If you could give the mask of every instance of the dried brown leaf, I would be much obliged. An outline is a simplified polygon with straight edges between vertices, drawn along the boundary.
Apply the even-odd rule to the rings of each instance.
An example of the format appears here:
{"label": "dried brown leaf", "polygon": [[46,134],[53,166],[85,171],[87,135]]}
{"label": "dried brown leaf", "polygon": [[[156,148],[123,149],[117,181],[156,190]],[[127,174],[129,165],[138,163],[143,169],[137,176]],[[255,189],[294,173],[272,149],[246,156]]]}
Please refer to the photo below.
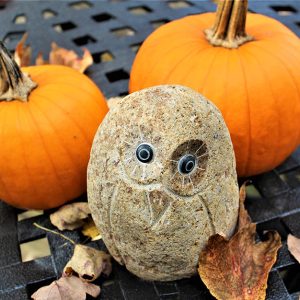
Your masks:
{"label": "dried brown leaf", "polygon": [[91,54],[87,48],[83,48],[83,56],[81,59],[73,50],[69,50],[64,48],[59,47],[56,43],[53,42],[51,46],[52,46],[52,49],[49,55],[49,62],[50,64],[59,65],[65,65],[73,68],[77,70],[82,73],[91,65],[93,64],[93,59]]}
{"label": "dried brown leaf", "polygon": [[40,65],[44,65],[48,63],[48,62],[44,60],[43,55],[41,52],[39,52],[37,57],[35,61],[35,64],[39,66]]}
{"label": "dried brown leaf", "polygon": [[19,67],[25,67],[30,65],[31,56],[32,54],[32,50],[30,46],[26,45],[25,44],[26,41],[28,37],[28,35],[29,34],[25,33],[20,40],[17,45],[14,54],[14,58]]}
{"label": "dried brown leaf", "polygon": [[63,299],[70,300],[85,300],[87,294],[95,298],[100,294],[100,287],[96,285],[89,283],[81,281],[79,277],[70,276],[68,277],[63,277],[53,282],[49,285],[41,288],[34,293],[31,298],[35,300],[59,300]]}
{"label": "dried brown leaf", "polygon": [[87,246],[81,245],[76,245],[74,249],[74,253],[71,259],[67,264],[64,269],[64,274],[67,276],[73,273],[78,274],[79,278],[84,281],[91,282],[98,278],[102,274],[109,276],[111,272],[112,268],[111,263],[111,259],[110,255],[104,252]]}
{"label": "dried brown leaf", "polygon": [[268,275],[271,268],[275,262],[277,252],[281,245],[279,233],[275,232],[268,232],[268,240],[255,245],[255,239],[256,225],[252,224],[240,230],[230,241],[219,235],[215,235],[210,238],[207,245],[200,255],[199,266],[199,273],[201,278],[209,289],[212,295],[218,299],[227,300],[231,299],[242,300],[256,300],[265,299]]}
{"label": "dried brown leaf", "polygon": [[51,223],[55,226],[60,230],[73,230],[82,227],[84,224],[86,219],[90,213],[90,210],[87,202],[78,202],[76,203],[68,204],[63,206],[53,213],[50,216]]}
{"label": "dried brown leaf", "polygon": [[260,300],[265,299],[268,275],[271,268],[276,260],[277,252],[281,245],[280,235],[276,232],[267,232],[267,241],[255,243],[256,225],[250,222],[250,218],[244,207],[245,191],[245,185],[240,189],[240,206],[238,232],[229,240],[218,234],[214,235],[210,237],[206,246],[201,252],[199,260],[199,273],[201,278],[210,291],[212,295],[218,299],[227,300],[235,299],[236,300]]}
{"label": "dried brown leaf", "polygon": [[102,237],[92,218],[93,217],[89,217],[87,221],[83,226],[82,231],[81,231],[83,235],[84,235],[91,238],[93,242],[94,241],[97,240],[102,238]]}
{"label": "dried brown leaf", "polygon": [[[59,47],[54,41],[51,45],[51,50],[49,54],[49,60],[44,60],[42,52],[41,54],[40,52],[35,60],[35,64],[38,65],[50,64],[57,65],[65,65],[77,70],[82,73],[90,66],[93,64],[93,58],[91,54],[87,48],[83,48],[83,56],[79,57],[74,51]],[[15,50],[14,57],[18,65],[22,67],[25,66],[29,66],[31,58],[32,52],[31,46],[24,45],[29,34],[25,33],[17,45]]]}
{"label": "dried brown leaf", "polygon": [[238,230],[242,229],[242,228],[251,224],[251,219],[244,205],[246,197],[246,186],[247,182],[246,182],[241,186],[240,190],[239,199],[239,215]]}
{"label": "dried brown leaf", "polygon": [[300,239],[296,237],[291,234],[289,234],[287,238],[287,243],[288,249],[295,259],[300,263]]}

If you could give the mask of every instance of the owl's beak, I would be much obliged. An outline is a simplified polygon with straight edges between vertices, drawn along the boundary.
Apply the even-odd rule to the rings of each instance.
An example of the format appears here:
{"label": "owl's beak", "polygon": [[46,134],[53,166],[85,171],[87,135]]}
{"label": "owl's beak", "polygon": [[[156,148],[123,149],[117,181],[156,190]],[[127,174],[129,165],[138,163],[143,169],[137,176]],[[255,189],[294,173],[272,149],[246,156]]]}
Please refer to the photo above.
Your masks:
{"label": "owl's beak", "polygon": [[152,229],[154,229],[161,226],[161,225],[165,224],[166,214],[170,207],[172,198],[162,191],[159,191],[155,190],[157,191],[146,192],[146,202],[149,210],[150,216],[149,225],[150,225]]}

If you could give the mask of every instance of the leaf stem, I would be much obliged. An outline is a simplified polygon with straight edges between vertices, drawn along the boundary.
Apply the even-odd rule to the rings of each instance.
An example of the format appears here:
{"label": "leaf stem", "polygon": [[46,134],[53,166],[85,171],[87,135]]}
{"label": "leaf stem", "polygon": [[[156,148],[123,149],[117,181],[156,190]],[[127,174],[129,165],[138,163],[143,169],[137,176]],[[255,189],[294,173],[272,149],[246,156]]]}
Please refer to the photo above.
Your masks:
{"label": "leaf stem", "polygon": [[60,233],[55,231],[42,226],[43,225],[36,224],[38,223],[33,223],[34,226],[45,231],[58,235],[66,240],[70,242],[74,245],[76,245],[75,241],[74,241],[66,236]]}

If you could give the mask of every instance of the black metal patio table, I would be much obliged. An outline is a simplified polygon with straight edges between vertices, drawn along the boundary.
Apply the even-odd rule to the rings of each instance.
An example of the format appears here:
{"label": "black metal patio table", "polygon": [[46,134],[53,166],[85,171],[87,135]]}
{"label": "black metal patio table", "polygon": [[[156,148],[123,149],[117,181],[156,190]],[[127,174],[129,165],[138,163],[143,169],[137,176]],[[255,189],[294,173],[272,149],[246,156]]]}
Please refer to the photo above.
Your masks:
{"label": "black metal patio table", "polygon": [[[50,49],[51,42],[55,41],[59,46],[75,50],[78,54],[82,53],[81,47],[87,47],[93,55],[94,65],[89,68],[87,73],[101,89],[107,98],[127,95],[128,82],[131,65],[138,48],[146,37],[157,27],[172,20],[188,15],[216,10],[213,1],[120,1],[116,0],[98,1],[37,1],[20,1],[0,1],[0,39],[4,41],[9,50],[13,51],[17,43],[26,31],[29,35],[28,42],[33,48],[33,58],[41,51],[46,55]],[[0,299],[29,299],[31,294],[39,288],[49,283],[60,275],[64,266],[72,254],[73,247],[56,235],[48,234],[32,225],[35,222],[54,230],[49,220],[49,210],[42,215],[17,222],[19,213],[23,212],[0,201]],[[300,238],[300,147],[282,165],[270,172],[251,178],[246,204],[253,221],[257,223],[258,238],[262,238],[264,230],[275,229],[280,233],[284,246],[280,249],[277,261],[270,274],[268,282],[267,299],[299,299],[300,291],[300,266],[288,252],[286,239],[289,232]],[[96,283],[101,284],[101,294],[98,299],[136,300],[177,299],[214,299],[198,277],[171,282],[147,282],[139,279],[114,262],[112,275],[107,279],[99,279]],[[268,0],[249,0],[249,11],[265,14],[279,20],[300,36],[300,0],[284,0],[278,1]],[[20,252],[20,244],[40,239],[46,236],[50,245],[51,255],[22,263]],[[65,231],[66,235],[79,243],[86,239],[80,233]],[[101,249],[106,249],[101,240],[87,243]]]}

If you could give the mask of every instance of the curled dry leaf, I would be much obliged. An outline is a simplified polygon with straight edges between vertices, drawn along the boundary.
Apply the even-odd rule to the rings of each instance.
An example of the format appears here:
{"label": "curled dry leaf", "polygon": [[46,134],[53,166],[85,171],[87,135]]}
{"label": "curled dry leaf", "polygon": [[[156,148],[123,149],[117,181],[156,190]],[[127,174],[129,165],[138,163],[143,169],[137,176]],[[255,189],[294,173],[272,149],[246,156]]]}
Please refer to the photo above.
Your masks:
{"label": "curled dry leaf", "polygon": [[239,230],[248,225],[251,224],[251,219],[246,209],[244,204],[246,197],[246,186],[247,182],[246,182],[241,186],[239,196],[239,213],[238,222],[238,226],[237,230]]}
{"label": "curled dry leaf", "polygon": [[[56,65],[65,65],[77,70],[82,73],[90,66],[93,64],[93,58],[91,54],[87,48],[83,48],[83,56],[79,57],[74,51],[59,47],[54,41],[51,45],[51,50],[49,54],[49,59],[44,61],[43,55],[40,51],[35,61],[36,66],[37,65],[51,64]],[[25,33],[17,45],[15,50],[14,57],[16,61],[19,66],[24,67],[29,66],[32,54],[32,50],[30,46],[24,44],[29,34]]]}
{"label": "curled dry leaf", "polygon": [[240,195],[240,210],[238,232],[229,240],[217,234],[210,237],[206,246],[200,254],[199,265],[199,273],[201,278],[208,288],[213,296],[218,299],[227,300],[231,299],[242,300],[260,300],[265,299],[268,275],[271,268],[275,262],[278,249],[281,247],[281,240],[278,232],[267,232],[267,240],[263,242],[255,243],[256,225],[252,223],[248,214],[244,207],[245,189],[243,185]]}
{"label": "curled dry leaf", "polygon": [[73,273],[78,274],[79,278],[84,281],[91,282],[98,278],[102,274],[109,276],[111,272],[112,268],[111,263],[111,259],[110,255],[104,252],[87,246],[81,245],[75,245],[74,253],[71,259],[67,264],[64,269],[64,275],[68,276]]}
{"label": "curled dry leaf", "polygon": [[290,252],[299,263],[300,263],[300,239],[296,237],[291,234],[289,234],[287,238],[287,241],[288,249]]}
{"label": "curled dry leaf", "polygon": [[89,283],[81,281],[79,277],[70,276],[68,277],[63,277],[58,280],[54,281],[49,285],[41,288],[34,293],[31,298],[35,300],[60,300],[64,299],[73,300],[85,300],[87,294],[95,298],[100,294],[100,287],[96,285]]}
{"label": "curled dry leaf", "polygon": [[81,231],[83,235],[84,235],[91,238],[92,241],[94,241],[98,240],[102,238],[101,234],[95,224],[92,218],[93,217],[89,217],[88,219],[83,226],[82,231]]}
{"label": "curled dry leaf", "polygon": [[268,232],[268,240],[255,245],[256,224],[251,224],[241,230],[229,241],[219,235],[215,235],[210,238],[206,247],[202,252],[200,256],[199,271],[201,278],[212,294],[218,299],[227,300],[231,299],[242,300],[247,299],[256,300],[265,299],[268,274],[272,266],[275,262],[277,252],[281,245],[279,233],[275,232]]}
{"label": "curled dry leaf", "polygon": [[37,66],[46,64],[47,63],[44,59],[43,57],[43,53],[41,52],[39,52],[37,57],[35,61],[35,63]]}
{"label": "curled dry leaf", "polygon": [[51,45],[52,49],[50,52],[49,57],[49,61],[44,61],[43,57],[41,53],[38,56],[36,60],[36,65],[50,64],[57,65],[65,65],[73,68],[77,70],[82,73],[91,65],[93,64],[93,59],[91,54],[87,48],[83,48],[83,56],[81,59],[73,50],[69,50],[64,48],[59,47],[54,41]]}
{"label": "curled dry leaf", "polygon": [[84,224],[86,219],[90,213],[90,210],[87,202],[77,202],[79,203],[74,203],[65,205],[60,208],[55,212],[50,215],[50,219],[52,224],[58,228],[60,230],[73,230],[82,227]]}
{"label": "curled dry leaf", "polygon": [[17,64],[21,67],[29,66],[30,64],[31,57],[32,53],[31,47],[27,45],[25,45],[28,35],[29,34],[25,33],[20,40],[17,45],[14,54],[14,58]]}

